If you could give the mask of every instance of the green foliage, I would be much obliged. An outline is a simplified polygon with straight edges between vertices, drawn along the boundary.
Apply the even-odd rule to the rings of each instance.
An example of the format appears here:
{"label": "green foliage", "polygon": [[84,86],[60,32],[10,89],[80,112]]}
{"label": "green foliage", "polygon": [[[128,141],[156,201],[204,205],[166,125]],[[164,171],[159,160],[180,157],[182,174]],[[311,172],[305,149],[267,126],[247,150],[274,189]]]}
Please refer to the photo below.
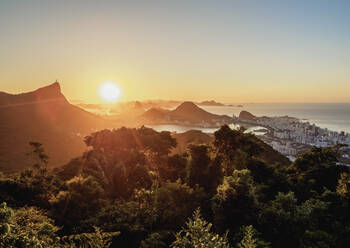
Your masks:
{"label": "green foliage", "polygon": [[198,208],[194,213],[192,218],[186,223],[186,227],[176,234],[176,240],[172,243],[171,247],[176,248],[200,248],[204,247],[209,248],[229,248],[230,246],[228,241],[226,235],[222,237],[217,234],[211,233],[212,224],[207,222],[201,217],[200,211]]}
{"label": "green foliage", "polygon": [[162,235],[159,233],[151,233],[146,239],[141,242],[140,248],[164,248],[168,247],[165,242],[162,241]]}
{"label": "green foliage", "polygon": [[85,142],[88,146],[92,146],[96,150],[112,151],[118,153],[122,153],[126,151],[130,152],[137,151],[144,151],[153,153],[159,155],[166,155],[170,153],[170,149],[176,146],[176,140],[171,137],[170,132],[161,132],[159,133],[150,128],[144,127],[144,126],[138,129],[129,129],[124,127],[116,130],[104,130],[94,133],[90,135],[85,138]]}
{"label": "green foliage", "polygon": [[26,208],[21,208],[15,211],[7,207],[5,203],[2,203],[0,207],[0,212],[2,216],[3,225],[7,225],[11,227],[11,228],[8,227],[5,232],[1,234],[0,247],[35,247],[33,248],[51,247],[56,244],[57,238],[56,232],[60,229],[53,225],[53,220],[47,217],[43,211],[37,209],[32,207]]}
{"label": "green foliage", "polygon": [[238,243],[238,247],[241,248],[257,248],[257,239],[255,238],[256,234],[254,229],[253,226],[250,225],[248,226],[243,227],[244,236],[243,236],[242,240]]}
{"label": "green foliage", "polygon": [[9,208],[5,202],[4,202],[0,204],[0,236],[2,236],[8,234],[10,231],[10,225],[12,218],[14,214],[13,210],[10,208]]}
{"label": "green foliage", "polygon": [[287,247],[299,247],[303,241],[302,238],[306,233],[319,232],[318,228],[324,228],[323,225],[328,218],[327,213],[329,205],[328,203],[317,199],[310,199],[299,205],[294,193],[290,192],[288,193],[279,193],[276,198],[265,206],[262,211],[260,220],[265,229],[265,234],[274,238],[274,245],[280,245],[284,244],[287,237],[290,241]]}
{"label": "green foliage", "polygon": [[222,178],[222,169],[219,165],[217,160],[211,160],[209,153],[209,147],[205,145],[190,145],[189,148],[190,158],[191,156],[190,164],[188,170],[188,182],[191,187],[197,185],[203,188],[208,192],[215,192],[217,185],[221,182]]}
{"label": "green foliage", "polygon": [[155,211],[158,217],[157,220],[157,225],[165,229],[165,230],[169,229],[173,230],[183,225],[197,207],[200,206],[201,202],[205,197],[205,194],[202,189],[189,187],[187,184],[183,184],[178,181],[171,183],[172,182],[166,183],[161,187],[156,190],[154,194],[154,201]]}
{"label": "green foliage", "polygon": [[14,211],[5,204],[7,203],[2,203],[0,206],[0,224],[7,226],[6,232],[0,232],[0,247],[13,248],[21,247],[26,248],[41,248],[52,247],[73,248],[77,247],[105,248],[110,246],[112,238],[118,236],[119,232],[106,233],[102,232],[100,228],[95,227],[95,233],[83,233],[78,235],[74,235],[59,237],[57,233],[61,229],[54,225],[54,221],[47,216],[46,213],[41,210],[31,207],[21,208]]}
{"label": "green foliage", "polygon": [[35,169],[26,170],[19,173],[0,178],[0,201],[5,201],[12,205],[20,207],[27,205],[35,205],[45,209],[49,208],[49,199],[55,194],[59,191],[64,188],[64,183],[47,170],[46,169],[34,168]]}
{"label": "green foliage", "polygon": [[[189,145],[188,154],[174,154],[175,141],[167,131],[159,133],[149,128],[105,130],[91,134],[84,140],[90,148],[80,157],[57,169],[49,170],[43,146],[36,142],[32,142],[33,150],[31,154],[36,164],[35,168],[10,175],[0,174],[0,202],[6,201],[10,207],[3,203],[0,207],[0,247],[136,247],[148,248],[177,247],[230,247],[233,243],[240,247],[272,248],[331,247],[347,248],[350,241],[350,169],[337,164],[341,148],[314,148],[298,157],[289,167],[285,165],[286,158],[271,149],[253,135],[224,126],[215,133],[214,145]],[[200,207],[207,222],[195,209]]]}
{"label": "green foliage", "polygon": [[159,176],[163,179],[161,180],[166,181],[168,180],[173,182],[177,180],[178,179],[180,179],[185,182],[187,174],[186,170],[187,164],[187,157],[183,155],[176,154],[168,157],[166,162],[159,165],[158,172],[159,170]]}
{"label": "green foliage", "polygon": [[112,239],[116,237],[120,234],[119,232],[107,233],[102,232],[100,228],[96,227],[94,227],[94,233],[82,233],[77,235],[73,235],[67,236],[61,238],[60,243],[63,247],[80,248],[107,248],[111,246],[112,240]]}
{"label": "green foliage", "polygon": [[29,145],[33,148],[32,152],[28,153],[28,155],[32,157],[35,162],[34,167],[34,168],[38,168],[40,169],[44,167],[45,168],[47,167],[48,161],[49,158],[47,154],[45,154],[45,151],[42,144],[38,142],[29,142]]}
{"label": "green foliage", "polygon": [[214,197],[212,202],[213,206],[214,218],[216,226],[221,232],[231,228],[234,232],[238,231],[240,226],[253,222],[256,217],[256,213],[258,205],[256,193],[256,188],[252,177],[249,170],[234,170],[233,175],[229,177],[225,177],[222,184],[218,186],[217,193]]}
{"label": "green foliage", "polygon": [[348,173],[342,173],[340,178],[338,182],[337,189],[337,193],[342,196],[346,198],[350,199],[350,174]]}
{"label": "green foliage", "polygon": [[321,194],[326,189],[333,191],[335,191],[341,173],[348,171],[346,167],[337,165],[339,153],[332,147],[322,148],[313,147],[311,150],[299,156],[295,162],[290,166],[287,172],[290,181],[298,197],[304,200],[308,198],[313,197],[317,194]]}
{"label": "green foliage", "polygon": [[238,244],[237,246],[240,248],[268,248],[270,247],[270,243],[262,241],[263,240],[258,239],[258,233],[252,225],[248,225],[250,226],[243,226],[241,229],[243,236],[241,240]]}
{"label": "green foliage", "polygon": [[334,243],[334,239],[330,234],[326,232],[321,230],[317,230],[313,231],[307,230],[303,236],[302,239],[300,246],[302,248],[327,248],[336,247]]}
{"label": "green foliage", "polygon": [[75,177],[67,182],[67,190],[61,191],[55,196],[50,200],[53,209],[55,214],[54,216],[57,222],[61,225],[63,225],[69,230],[77,229],[80,225],[80,231],[86,231],[86,227],[82,226],[82,221],[90,217],[95,215],[105,204],[104,197],[104,192],[102,188],[96,180],[91,176],[86,178],[79,176],[80,177]]}
{"label": "green foliage", "polygon": [[262,150],[262,149],[256,141],[254,135],[248,133],[244,133],[245,129],[234,130],[230,129],[226,124],[214,133],[215,137],[214,145],[216,149],[217,153],[223,160],[223,168],[227,176],[231,175],[234,169],[246,169],[246,163],[254,156],[258,156]]}

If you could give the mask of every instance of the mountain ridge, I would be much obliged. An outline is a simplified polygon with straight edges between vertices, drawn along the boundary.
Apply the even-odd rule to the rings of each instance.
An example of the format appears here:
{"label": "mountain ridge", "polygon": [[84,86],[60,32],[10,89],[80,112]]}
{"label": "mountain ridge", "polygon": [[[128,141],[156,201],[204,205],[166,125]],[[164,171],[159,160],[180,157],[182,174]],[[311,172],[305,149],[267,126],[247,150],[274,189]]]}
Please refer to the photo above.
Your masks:
{"label": "mountain ridge", "polygon": [[1,91],[0,94],[0,106],[10,106],[24,104],[33,104],[42,102],[55,101],[59,101],[63,103],[68,103],[68,101],[62,93],[61,90],[60,83],[56,82],[52,84],[44,87],[42,87],[36,90],[28,92],[16,94],[12,94]]}
{"label": "mountain ridge", "polygon": [[49,165],[54,167],[66,163],[71,159],[81,154],[86,148],[83,139],[84,136],[101,129],[119,127],[118,122],[106,120],[94,114],[69,103],[65,96],[62,94],[60,84],[56,82],[55,83],[30,92],[13,95],[6,93],[0,94],[0,127],[0,167],[0,171],[9,172],[17,171],[30,166],[32,162],[25,156],[30,150],[29,142],[34,141],[42,143],[46,151],[50,158]]}
{"label": "mountain ridge", "polygon": [[142,120],[154,122],[180,124],[207,125],[212,126],[220,124],[226,124],[232,121],[231,117],[224,115],[218,115],[208,112],[203,109],[199,107],[194,103],[189,101],[185,101],[179,105],[173,110],[157,109],[153,108],[147,111],[141,116]]}

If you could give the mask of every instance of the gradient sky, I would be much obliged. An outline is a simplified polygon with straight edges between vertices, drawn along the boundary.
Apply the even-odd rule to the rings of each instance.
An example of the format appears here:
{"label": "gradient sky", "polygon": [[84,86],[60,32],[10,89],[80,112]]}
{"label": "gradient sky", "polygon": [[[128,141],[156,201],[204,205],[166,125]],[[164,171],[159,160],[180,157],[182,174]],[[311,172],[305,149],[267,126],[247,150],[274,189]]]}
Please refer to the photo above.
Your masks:
{"label": "gradient sky", "polygon": [[147,99],[202,100],[212,99],[229,102],[350,102],[350,1],[259,1],[188,1],[150,1],[61,1],[1,0],[0,8],[0,91],[15,93],[31,90],[53,82],[58,79],[66,96],[71,99],[81,99],[88,102],[99,102],[98,87],[105,80],[117,81],[123,89],[123,100]]}

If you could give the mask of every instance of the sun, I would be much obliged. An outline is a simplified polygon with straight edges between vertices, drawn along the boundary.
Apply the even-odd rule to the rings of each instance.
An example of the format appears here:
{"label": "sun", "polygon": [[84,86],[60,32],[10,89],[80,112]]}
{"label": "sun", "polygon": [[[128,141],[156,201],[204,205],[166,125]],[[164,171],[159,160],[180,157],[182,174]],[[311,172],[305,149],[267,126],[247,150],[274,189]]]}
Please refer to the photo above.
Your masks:
{"label": "sun", "polygon": [[118,101],[122,94],[122,92],[120,86],[113,82],[106,82],[102,83],[99,89],[99,94],[102,100],[106,102],[113,103]]}

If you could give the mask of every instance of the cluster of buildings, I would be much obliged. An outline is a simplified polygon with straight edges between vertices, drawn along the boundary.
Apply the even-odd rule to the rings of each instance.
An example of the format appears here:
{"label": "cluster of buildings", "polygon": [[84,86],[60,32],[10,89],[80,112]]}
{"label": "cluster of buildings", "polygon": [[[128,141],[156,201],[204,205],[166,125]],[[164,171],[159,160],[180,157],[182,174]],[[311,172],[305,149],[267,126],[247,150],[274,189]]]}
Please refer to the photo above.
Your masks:
{"label": "cluster of buildings", "polygon": [[248,124],[260,126],[266,128],[267,132],[259,137],[272,146],[276,150],[285,155],[290,157],[293,161],[296,155],[309,149],[311,146],[324,147],[332,146],[338,144],[345,144],[350,146],[350,133],[330,131],[326,128],[321,128],[315,125],[305,121],[302,121],[296,118],[285,116],[280,117],[258,117],[248,120],[240,120]]}

